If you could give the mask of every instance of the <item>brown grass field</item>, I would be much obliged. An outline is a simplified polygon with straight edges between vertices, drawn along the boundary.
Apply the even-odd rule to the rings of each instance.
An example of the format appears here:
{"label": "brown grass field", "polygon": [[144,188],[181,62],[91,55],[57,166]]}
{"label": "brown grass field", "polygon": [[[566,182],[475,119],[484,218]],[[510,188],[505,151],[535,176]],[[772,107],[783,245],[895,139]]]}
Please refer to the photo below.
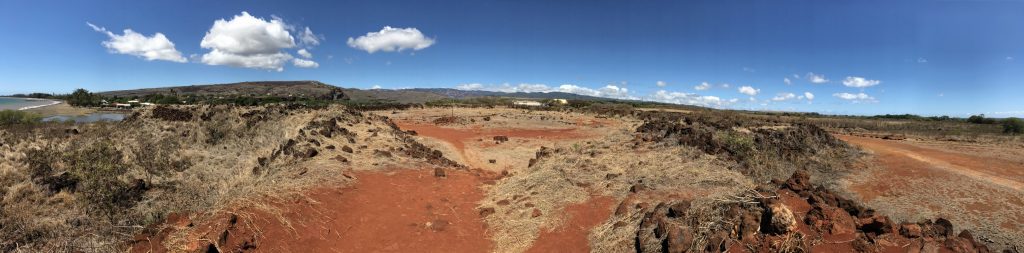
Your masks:
{"label": "brown grass field", "polygon": [[0,130],[0,251],[9,252],[660,252],[1016,252],[1024,237],[1024,147],[1019,136],[1006,136],[991,128],[964,123],[798,117],[709,110],[647,109],[602,105],[560,110],[430,107],[401,110],[358,111],[339,105],[318,108],[278,105],[244,107],[223,105],[158,107],[143,110],[117,123],[12,125]]}

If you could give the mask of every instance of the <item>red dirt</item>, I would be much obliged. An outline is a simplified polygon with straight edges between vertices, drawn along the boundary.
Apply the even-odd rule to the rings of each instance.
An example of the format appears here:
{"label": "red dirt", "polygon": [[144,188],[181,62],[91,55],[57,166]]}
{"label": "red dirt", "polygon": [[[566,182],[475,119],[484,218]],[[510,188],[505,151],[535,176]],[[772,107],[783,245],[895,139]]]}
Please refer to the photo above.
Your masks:
{"label": "red dirt", "polygon": [[318,208],[330,213],[295,213],[296,218],[313,220],[313,224],[296,226],[296,230],[309,232],[296,235],[280,229],[264,230],[266,238],[287,238],[287,241],[269,241],[259,245],[262,250],[305,252],[319,251],[352,252],[476,252],[490,251],[492,244],[486,235],[486,226],[477,214],[476,203],[484,197],[479,187],[482,181],[479,177],[460,171],[449,171],[446,178],[433,177],[433,170],[401,170],[391,174],[366,172],[355,174],[359,181],[353,188],[338,190],[317,190],[310,197],[321,202]]}
{"label": "red dirt", "polygon": [[566,222],[560,227],[542,232],[531,247],[527,252],[531,253],[552,252],[590,252],[589,241],[588,236],[591,229],[603,222],[612,214],[612,206],[615,202],[615,199],[607,196],[596,196],[585,202],[565,207],[563,214],[567,216]]}
{"label": "red dirt", "polygon": [[[475,142],[479,139],[484,139],[483,147],[491,147],[492,138],[496,136],[506,136],[510,138],[545,139],[546,140],[566,140],[583,138],[587,136],[574,128],[550,129],[526,129],[504,128],[483,128],[476,126],[465,128],[459,128],[441,127],[433,124],[429,124],[401,121],[394,121],[402,130],[411,130],[416,131],[417,135],[433,138],[449,143],[456,149],[460,156],[464,158],[471,166],[475,161],[466,156],[466,143]],[[520,142],[522,141],[513,139],[512,141]]]}
{"label": "red dirt", "polygon": [[[918,146],[905,142],[862,137],[839,135],[840,139],[866,148],[875,151],[877,155],[887,159],[881,159],[883,163],[890,162],[894,165],[917,167],[921,166],[941,169],[964,176],[988,182],[1019,191],[1024,191],[1024,166],[1014,162],[1000,159],[987,158],[949,152]],[[892,168],[895,166],[886,166]]]}
{"label": "red dirt", "polygon": [[862,201],[871,201],[879,198],[884,203],[905,205],[918,208],[907,212],[931,211],[942,217],[947,217],[960,224],[976,227],[1001,228],[1002,232],[1014,236],[1019,235],[1018,221],[1024,220],[1024,199],[1020,193],[1024,192],[1024,179],[1020,176],[1024,171],[1024,166],[998,158],[976,156],[948,151],[957,147],[928,147],[917,146],[912,142],[886,140],[863,137],[836,135],[841,139],[874,152],[875,162],[883,168],[870,170],[865,181],[851,184],[849,189],[858,195]]}
{"label": "red dirt", "polygon": [[[242,215],[244,221],[251,223],[259,233],[255,250],[259,252],[486,252],[492,250],[494,244],[489,238],[485,224],[479,216],[476,205],[484,197],[479,185],[488,178],[465,171],[447,171],[447,178],[436,178],[432,170],[403,170],[384,172],[354,172],[354,177],[358,180],[353,186],[344,188],[322,188],[313,190],[307,194],[309,199],[286,204],[281,214],[290,224],[282,224],[275,216],[260,212],[249,212],[252,216]],[[235,251],[223,247],[221,251]]]}

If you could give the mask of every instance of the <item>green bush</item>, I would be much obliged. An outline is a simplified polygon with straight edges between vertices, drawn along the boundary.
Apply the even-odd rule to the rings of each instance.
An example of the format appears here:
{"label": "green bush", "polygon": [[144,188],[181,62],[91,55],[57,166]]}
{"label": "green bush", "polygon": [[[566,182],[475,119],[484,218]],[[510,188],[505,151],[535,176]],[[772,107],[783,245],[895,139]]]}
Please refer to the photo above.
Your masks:
{"label": "green bush", "polygon": [[100,104],[100,97],[84,89],[76,89],[72,94],[67,97],[67,101],[70,105],[75,106],[96,106]]}
{"label": "green bush", "polygon": [[1002,121],[1003,128],[1005,133],[1014,134],[1020,134],[1024,133],[1024,120],[1017,118],[1007,118]]}
{"label": "green bush", "polygon": [[40,121],[40,117],[36,114],[30,113],[24,111],[8,110],[0,111],[0,126],[6,126],[20,124],[31,124],[36,123]]}

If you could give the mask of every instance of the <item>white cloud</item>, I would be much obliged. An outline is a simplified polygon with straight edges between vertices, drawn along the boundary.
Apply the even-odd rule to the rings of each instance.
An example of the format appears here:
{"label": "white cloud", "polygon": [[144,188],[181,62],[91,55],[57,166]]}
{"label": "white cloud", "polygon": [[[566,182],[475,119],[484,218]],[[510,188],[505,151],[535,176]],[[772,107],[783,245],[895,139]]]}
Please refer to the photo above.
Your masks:
{"label": "white cloud", "polygon": [[1006,59],[1004,60],[1009,61],[1013,61],[1015,58],[1011,56],[1008,56],[1004,58]]}
{"label": "white cloud", "polygon": [[710,89],[711,87],[711,85],[710,84],[706,82],[702,82],[700,85],[694,86],[694,89],[697,90],[701,91]]}
{"label": "white cloud", "polygon": [[875,98],[872,97],[867,94],[863,93],[855,93],[857,94],[849,93],[834,93],[833,96],[834,96],[841,99],[855,101],[853,102],[864,101],[875,101]]}
{"label": "white cloud", "polygon": [[274,18],[269,21],[252,16],[245,11],[229,20],[217,19],[201,41],[200,47],[212,50],[202,56],[202,62],[211,65],[225,65],[239,67],[266,69],[282,71],[285,63],[293,58],[290,54],[284,53],[281,49],[292,48],[296,46],[295,40],[289,32],[288,27],[280,18]]}
{"label": "white cloud", "polygon": [[797,96],[793,93],[779,93],[779,94],[771,99],[773,101],[783,101],[797,98]]}
{"label": "white cloud", "polygon": [[727,83],[723,83],[719,85],[723,88],[729,88],[730,86],[731,85]]}
{"label": "white cloud", "polygon": [[758,94],[760,91],[760,89],[756,89],[750,86],[741,86],[738,90],[740,93],[745,94],[750,96],[754,96]]}
{"label": "white cloud", "polygon": [[813,93],[809,92],[804,92],[804,97],[809,100],[813,100],[815,96],[814,95]]}
{"label": "white cloud", "polygon": [[482,84],[478,83],[471,83],[467,84],[461,84],[456,86],[455,88],[461,90],[479,90],[483,89],[484,86]]}
{"label": "white cloud", "polygon": [[663,81],[657,81],[656,84],[656,86],[660,87],[664,87],[667,86],[667,83]]}
{"label": "white cloud", "polygon": [[477,83],[459,84],[454,88],[462,90],[477,90],[503,92],[511,93],[518,92],[562,92],[589,96],[624,99],[638,99],[629,94],[629,89],[610,84],[598,89],[589,88],[572,84],[564,84],[557,87],[553,87],[543,84],[535,84],[523,83],[516,85],[507,83],[496,85],[489,85]]}
{"label": "white cloud", "polygon": [[624,87],[619,87],[615,85],[607,85],[604,87],[599,89],[600,94],[605,97],[622,98],[627,98],[629,97],[628,93],[628,89]]}
{"label": "white cloud", "polygon": [[697,94],[680,92],[669,92],[664,90],[660,90],[650,95],[647,99],[651,101],[678,104],[719,107],[729,105],[738,102],[738,99],[724,100],[715,96],[702,96]]}
{"label": "white cloud", "polygon": [[313,55],[305,49],[299,49],[297,53],[301,56],[307,58],[313,58]]}
{"label": "white cloud", "polygon": [[370,88],[373,89],[381,89],[383,88],[379,85],[374,85]]}
{"label": "white cloud", "polygon": [[848,87],[862,88],[874,86],[880,84],[881,81],[877,80],[871,80],[861,77],[857,77],[849,76],[844,79],[843,84]]}
{"label": "white cloud", "polygon": [[808,72],[806,76],[809,82],[817,84],[826,83],[830,81],[824,77],[826,76],[820,74],[816,74],[812,72]]}
{"label": "white cloud", "polygon": [[928,63],[928,60],[922,57],[920,57],[915,61],[918,63]]}
{"label": "white cloud", "polygon": [[303,32],[302,30],[299,34],[299,38],[301,43],[308,46],[315,46],[319,45],[321,40],[323,37],[322,35],[318,35],[312,32],[310,28],[306,26]]}
{"label": "white cloud", "polygon": [[311,60],[301,59],[297,58],[293,59],[293,65],[297,67],[308,68],[316,68],[320,65],[316,62]]}
{"label": "white cloud", "polygon": [[784,78],[783,81],[786,85],[791,85],[792,83],[792,81],[787,77],[788,78]]}
{"label": "white cloud", "polygon": [[163,33],[157,33],[152,36],[147,37],[130,29],[124,29],[122,35],[115,34],[102,27],[99,27],[87,22],[87,25],[91,27],[95,31],[106,34],[110,39],[101,43],[112,53],[132,55],[148,60],[146,61],[160,60],[176,62],[187,62],[186,58],[176,49],[174,44]]}
{"label": "white cloud", "polygon": [[380,32],[370,32],[363,36],[348,39],[347,44],[351,47],[373,53],[379,51],[388,52],[401,51],[406,49],[421,50],[426,48],[434,44],[435,40],[427,37],[416,28],[393,28],[389,26],[385,26]]}
{"label": "white cloud", "polygon": [[741,68],[744,69],[742,70],[746,72],[750,72],[752,73],[756,72],[756,70],[752,68],[746,67]]}

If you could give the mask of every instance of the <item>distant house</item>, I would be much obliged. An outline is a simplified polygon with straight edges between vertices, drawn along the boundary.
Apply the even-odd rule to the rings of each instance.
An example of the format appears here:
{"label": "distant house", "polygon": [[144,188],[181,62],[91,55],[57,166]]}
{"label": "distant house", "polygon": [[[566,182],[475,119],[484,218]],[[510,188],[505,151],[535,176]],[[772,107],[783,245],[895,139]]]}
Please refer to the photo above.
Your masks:
{"label": "distant house", "polygon": [[538,107],[543,105],[543,104],[539,102],[535,101],[514,101],[513,104],[515,106],[519,106]]}
{"label": "distant house", "polygon": [[114,106],[117,108],[124,108],[129,109],[127,108],[132,108],[132,106],[131,104],[119,103],[114,103]]}
{"label": "distant house", "polygon": [[137,104],[141,102],[138,100],[130,100],[126,102],[129,104]]}
{"label": "distant house", "polygon": [[147,102],[143,102],[141,103],[140,104],[140,105],[145,106],[151,106],[155,104]]}

